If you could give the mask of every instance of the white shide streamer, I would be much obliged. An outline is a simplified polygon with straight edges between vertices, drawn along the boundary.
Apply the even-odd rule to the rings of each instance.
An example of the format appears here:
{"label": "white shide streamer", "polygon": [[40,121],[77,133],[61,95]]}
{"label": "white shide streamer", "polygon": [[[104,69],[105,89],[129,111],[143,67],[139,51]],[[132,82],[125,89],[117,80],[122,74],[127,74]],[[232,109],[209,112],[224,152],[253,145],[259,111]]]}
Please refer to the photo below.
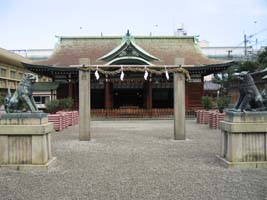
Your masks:
{"label": "white shide streamer", "polygon": [[100,78],[98,71],[98,67],[95,72],[95,76],[97,80]]}
{"label": "white shide streamer", "polygon": [[165,68],[165,75],[167,80],[169,80],[169,74],[166,67]]}
{"label": "white shide streamer", "polygon": [[123,81],[124,77],[123,67],[121,67],[121,71],[120,80]]}

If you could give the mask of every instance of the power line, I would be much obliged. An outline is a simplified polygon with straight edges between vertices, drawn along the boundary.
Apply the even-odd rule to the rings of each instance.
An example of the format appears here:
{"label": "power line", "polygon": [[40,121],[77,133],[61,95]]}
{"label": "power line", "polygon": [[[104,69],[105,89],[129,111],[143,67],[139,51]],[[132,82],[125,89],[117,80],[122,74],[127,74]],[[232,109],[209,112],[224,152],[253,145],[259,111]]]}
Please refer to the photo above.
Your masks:
{"label": "power line", "polygon": [[261,44],[267,41],[267,39],[262,39],[264,40],[257,41],[251,44],[252,46],[258,44],[256,45]]}
{"label": "power line", "polygon": [[250,38],[254,37],[254,36],[266,31],[267,31],[267,27],[255,33],[248,36],[248,38]]}
{"label": "power line", "polygon": [[[263,29],[262,29],[259,31],[248,36],[246,36],[246,41],[245,42],[245,37],[244,40],[243,40],[239,43],[236,45],[237,46],[231,49],[228,50],[233,50],[239,48],[237,47],[242,47],[240,46],[246,42],[249,42],[249,40],[247,38],[251,39],[253,37],[263,32],[267,31],[267,27]],[[252,46],[255,44],[251,45]]]}

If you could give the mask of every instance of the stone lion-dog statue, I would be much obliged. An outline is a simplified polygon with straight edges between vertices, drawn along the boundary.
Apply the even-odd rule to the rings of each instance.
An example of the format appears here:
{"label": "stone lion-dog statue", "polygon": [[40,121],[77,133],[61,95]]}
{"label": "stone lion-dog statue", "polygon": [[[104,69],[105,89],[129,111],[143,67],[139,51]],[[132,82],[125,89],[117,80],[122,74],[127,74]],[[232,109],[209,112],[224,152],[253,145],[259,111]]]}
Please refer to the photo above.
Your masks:
{"label": "stone lion-dog statue", "polygon": [[13,95],[11,94],[10,89],[8,89],[8,93],[5,99],[5,104],[4,102],[5,107],[5,111],[8,113],[11,113],[22,112],[23,103],[24,104],[26,104],[29,108],[31,112],[40,112],[37,107],[33,97],[32,95],[33,91],[33,84],[36,80],[36,75],[29,73],[24,73],[22,78],[17,88]]}
{"label": "stone lion-dog statue", "polygon": [[253,79],[250,73],[246,72],[242,72],[238,73],[234,73],[234,76],[238,78],[240,80],[240,84],[239,89],[240,95],[238,100],[235,106],[235,110],[243,112],[246,110],[252,110],[257,111],[266,110],[265,104],[266,102],[265,96],[265,92],[264,90],[261,94],[255,84]]}

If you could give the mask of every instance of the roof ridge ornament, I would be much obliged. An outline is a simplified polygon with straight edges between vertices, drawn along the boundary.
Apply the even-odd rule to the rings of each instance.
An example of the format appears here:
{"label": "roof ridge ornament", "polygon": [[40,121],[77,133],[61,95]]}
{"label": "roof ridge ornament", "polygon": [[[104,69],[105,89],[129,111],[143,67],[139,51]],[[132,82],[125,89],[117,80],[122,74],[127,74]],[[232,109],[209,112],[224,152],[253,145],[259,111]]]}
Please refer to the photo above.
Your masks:
{"label": "roof ridge ornament", "polygon": [[127,31],[126,36],[130,36],[130,32],[128,28]]}

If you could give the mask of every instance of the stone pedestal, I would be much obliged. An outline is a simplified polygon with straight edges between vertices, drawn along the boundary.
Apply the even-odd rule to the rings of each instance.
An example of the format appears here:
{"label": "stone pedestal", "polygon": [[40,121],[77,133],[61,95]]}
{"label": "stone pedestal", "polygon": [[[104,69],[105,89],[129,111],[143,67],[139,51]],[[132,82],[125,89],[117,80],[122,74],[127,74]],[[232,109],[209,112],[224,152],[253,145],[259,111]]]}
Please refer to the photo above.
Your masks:
{"label": "stone pedestal", "polygon": [[225,120],[220,122],[219,127],[222,131],[221,132],[221,151],[218,157],[222,163],[228,167],[267,167],[267,112],[249,112],[245,113],[241,112],[227,111],[225,115]]}
{"label": "stone pedestal", "polygon": [[0,122],[0,168],[13,169],[19,170],[28,169],[48,169],[49,165],[56,159],[52,157],[51,148],[51,132],[53,132],[53,124],[48,122],[47,114],[41,113],[9,113],[1,115]]}

